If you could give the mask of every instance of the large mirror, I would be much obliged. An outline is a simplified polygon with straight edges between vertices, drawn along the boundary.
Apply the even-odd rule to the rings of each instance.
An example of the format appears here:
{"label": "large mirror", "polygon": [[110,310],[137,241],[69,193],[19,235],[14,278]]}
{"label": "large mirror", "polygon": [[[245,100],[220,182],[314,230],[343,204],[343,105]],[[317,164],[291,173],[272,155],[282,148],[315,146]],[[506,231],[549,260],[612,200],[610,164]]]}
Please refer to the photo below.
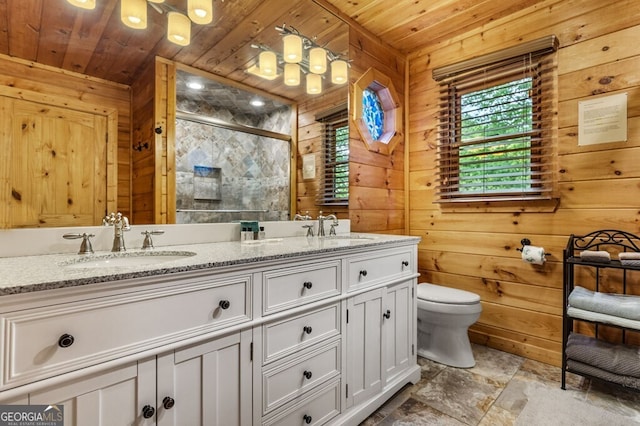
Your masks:
{"label": "large mirror", "polygon": [[[155,58],[159,57],[272,94],[295,105],[313,104],[318,112],[336,106],[335,96],[326,107],[321,99],[330,91],[339,91],[345,104],[348,96],[348,85],[333,85],[325,77],[323,94],[307,94],[303,76],[300,86],[288,86],[281,75],[269,80],[246,71],[258,65],[258,56],[266,47],[281,52],[283,35],[276,27],[294,28],[328,50],[347,58],[349,49],[347,24],[312,0],[293,0],[289,2],[265,2],[260,0],[214,1],[214,21],[206,26],[192,24],[191,43],[187,46],[178,46],[166,40],[166,13],[160,13],[148,2],[148,28],[140,30],[124,26],[120,19],[120,0],[98,1],[94,10],[81,9],[64,0],[54,0],[50,2],[7,0],[4,11],[8,25],[4,28],[8,42],[0,51],[25,62],[41,64],[48,69],[25,72],[17,71],[6,80],[15,79],[17,93],[24,89],[39,93],[44,100],[58,99],[63,106],[73,105],[76,111],[86,109],[85,102],[96,107],[97,113],[108,120],[95,131],[103,135],[102,127],[108,127],[108,151],[90,164],[104,164],[108,170],[82,170],[76,165],[88,163],[79,158],[68,162],[80,187],[87,187],[83,180],[108,176],[105,190],[95,190],[103,204],[88,202],[92,214],[80,215],[72,211],[65,216],[56,212],[43,220],[41,215],[22,223],[8,221],[7,209],[0,209],[0,223],[5,227],[84,226],[91,224],[98,225],[103,211],[115,208],[131,213],[139,202],[134,191],[141,186],[154,186],[151,179],[136,174],[134,163],[144,155],[134,150],[154,138],[137,138],[141,123],[136,121],[136,110],[145,103],[151,93],[136,91],[141,79],[153,79],[145,70],[152,69]],[[226,221],[237,219],[230,211],[237,210],[254,211],[254,217],[263,220],[283,220],[291,217],[291,205],[295,204],[296,185],[290,185],[298,170],[289,170],[289,189],[284,189],[283,177],[263,174],[266,167],[286,169],[279,160],[285,155],[296,158],[301,152],[286,142],[281,129],[271,128],[260,134],[246,133],[238,145],[222,144],[232,154],[225,159],[212,150],[181,148],[187,155],[169,168],[178,182],[188,181],[190,188],[176,186],[176,209],[185,210],[180,218],[176,215],[175,222]],[[185,97],[177,100],[185,111],[176,113],[176,135],[181,141],[188,141],[194,133],[211,131],[210,115],[193,106],[198,103],[204,105],[203,99],[192,101]],[[228,101],[240,98],[232,86],[211,88],[208,98]],[[254,181],[245,180],[242,193],[226,184],[239,177],[233,175],[240,161],[244,161],[244,179],[252,177]],[[80,195],[70,197],[61,192],[59,205],[76,206],[87,198]],[[264,138],[259,148],[242,152],[242,140]],[[66,169],[45,171],[64,185]],[[263,117],[275,120],[287,103],[283,102]],[[186,0],[165,0],[166,7],[185,8]],[[26,191],[13,191],[7,196],[13,200],[26,200]],[[308,143],[303,154],[318,153],[320,143]],[[39,175],[30,168],[28,177],[20,178],[30,185]],[[37,21],[39,32],[29,32],[30,37],[22,37],[25,28],[33,28]],[[295,132],[310,121],[297,116]],[[150,115],[142,126],[154,129],[153,119]],[[42,198],[46,199],[51,190],[41,190]],[[180,92],[181,79],[177,78],[176,94]],[[217,127],[216,132],[229,132],[233,130]],[[270,179],[274,180],[271,185],[257,184]],[[244,127],[256,127],[255,123],[247,121]],[[58,84],[55,75],[66,80]],[[27,217],[17,210],[15,217]],[[74,155],[82,154],[80,149],[74,149]],[[216,133],[215,140],[225,138]],[[194,130],[190,126],[194,124],[201,126]],[[155,164],[144,164],[148,170]],[[49,150],[59,155],[61,150]],[[210,210],[207,214],[196,210]]]}

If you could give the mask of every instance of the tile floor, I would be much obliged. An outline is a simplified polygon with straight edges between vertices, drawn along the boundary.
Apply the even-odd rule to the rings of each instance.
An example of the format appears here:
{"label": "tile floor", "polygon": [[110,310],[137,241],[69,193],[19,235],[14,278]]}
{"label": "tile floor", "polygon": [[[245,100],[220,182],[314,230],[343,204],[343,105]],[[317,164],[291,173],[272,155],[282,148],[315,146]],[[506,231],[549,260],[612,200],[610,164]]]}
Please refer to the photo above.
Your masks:
{"label": "tile floor", "polygon": [[[477,365],[470,369],[455,369],[418,357],[418,362],[422,368],[422,379],[417,384],[406,386],[376,412],[363,422],[360,426],[398,426],[419,425],[458,426],[467,425],[492,426],[513,425],[527,403],[526,392],[528,388],[541,386],[556,389],[560,388],[561,372],[559,368],[479,345],[472,345]],[[589,380],[573,374],[567,374],[567,392],[573,392],[576,398],[583,398],[595,406],[602,407],[640,423],[640,393]]]}

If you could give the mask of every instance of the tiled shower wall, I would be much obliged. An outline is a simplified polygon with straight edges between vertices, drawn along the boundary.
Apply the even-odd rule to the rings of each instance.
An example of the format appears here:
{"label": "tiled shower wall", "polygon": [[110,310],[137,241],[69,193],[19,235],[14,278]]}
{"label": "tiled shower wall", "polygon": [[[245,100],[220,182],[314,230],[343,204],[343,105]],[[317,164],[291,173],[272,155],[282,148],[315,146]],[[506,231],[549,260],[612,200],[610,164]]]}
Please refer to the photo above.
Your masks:
{"label": "tiled shower wall", "polygon": [[[228,222],[239,220],[257,220],[262,221],[285,220],[289,219],[290,142],[179,119],[176,124],[176,223],[195,223]],[[227,109],[214,108],[207,104],[178,102],[178,110],[191,112],[225,121],[287,134],[291,131],[291,113],[289,108],[283,108],[269,115],[255,115],[233,112]],[[195,166],[214,169],[213,177],[204,180],[204,185],[213,185],[216,196],[198,200],[194,195],[203,191],[196,191],[197,185],[202,185],[203,179],[194,176]],[[200,210],[196,212],[183,212],[179,210]]]}

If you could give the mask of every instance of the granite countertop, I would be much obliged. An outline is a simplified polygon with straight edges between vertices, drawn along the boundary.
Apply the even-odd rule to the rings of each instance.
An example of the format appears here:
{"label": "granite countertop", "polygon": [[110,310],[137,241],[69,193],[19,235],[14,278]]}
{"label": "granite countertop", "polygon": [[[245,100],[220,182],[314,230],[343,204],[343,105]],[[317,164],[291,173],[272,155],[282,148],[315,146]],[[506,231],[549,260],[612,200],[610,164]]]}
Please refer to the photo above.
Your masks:
{"label": "granite countertop", "polygon": [[[376,234],[353,234],[324,238],[288,237],[241,243],[237,241],[168,246],[155,248],[153,252],[137,250],[131,250],[121,253],[99,252],[86,256],[75,254],[57,254],[0,258],[0,296],[104,282],[205,269],[228,267],[263,261],[291,258],[313,254],[347,251],[353,248],[418,243],[419,237]],[[118,257],[136,257],[140,262],[130,262],[123,266],[108,265],[109,259]],[[101,265],[90,267],[82,263],[100,261]],[[154,257],[150,259],[154,252],[163,256]]]}

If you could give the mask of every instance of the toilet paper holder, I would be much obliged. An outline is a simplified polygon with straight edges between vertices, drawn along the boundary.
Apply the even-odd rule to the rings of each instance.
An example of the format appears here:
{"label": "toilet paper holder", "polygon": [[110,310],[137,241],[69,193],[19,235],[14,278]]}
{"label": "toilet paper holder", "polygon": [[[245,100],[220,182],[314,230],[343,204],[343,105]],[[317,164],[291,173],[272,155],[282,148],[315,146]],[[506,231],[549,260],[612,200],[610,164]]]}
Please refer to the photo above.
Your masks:
{"label": "toilet paper holder", "polygon": [[[520,242],[522,246],[522,248],[516,248],[516,251],[520,251],[521,252],[523,251],[523,247],[527,245],[531,245],[531,241],[527,238],[523,238]],[[550,256],[551,254],[545,252],[545,256]]]}

